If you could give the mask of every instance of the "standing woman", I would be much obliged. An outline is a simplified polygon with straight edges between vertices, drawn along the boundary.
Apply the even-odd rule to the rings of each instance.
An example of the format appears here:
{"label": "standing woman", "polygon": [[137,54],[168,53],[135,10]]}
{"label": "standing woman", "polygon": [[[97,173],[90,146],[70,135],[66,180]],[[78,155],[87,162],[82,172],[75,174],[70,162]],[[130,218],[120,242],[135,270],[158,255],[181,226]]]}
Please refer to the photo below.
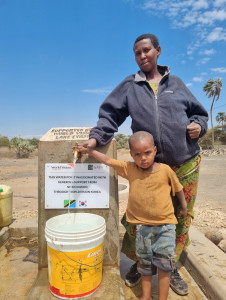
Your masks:
{"label": "standing woman", "polygon": [[[136,62],[140,69],[135,75],[131,75],[126,78],[113,90],[100,107],[99,115],[99,119],[96,126],[90,132],[89,140],[82,144],[83,146],[93,148],[97,146],[102,146],[110,142],[118,128],[125,120],[129,115],[132,120],[131,128],[133,133],[140,131],[147,131],[153,135],[157,149],[156,162],[166,163],[174,170],[183,186],[188,208],[188,216],[185,218],[178,218],[178,223],[176,229],[176,261],[178,261],[182,252],[189,244],[188,230],[192,219],[194,215],[193,208],[197,192],[199,169],[201,158],[199,153],[200,149],[198,143],[198,139],[206,133],[207,129],[208,113],[188,89],[179,77],[170,74],[170,70],[168,66],[161,66],[156,63],[161,53],[161,48],[157,37],[152,34],[143,34],[136,39],[133,48]],[[136,261],[135,246],[135,228],[126,221],[126,216],[124,215],[122,222],[126,229],[126,232],[123,240],[122,251],[130,258]],[[172,289],[180,295],[184,295],[188,293],[188,287],[185,281],[181,278],[177,269],[171,273],[171,280],[170,285]],[[126,285],[131,287],[136,285],[140,280],[140,275],[137,270],[137,263],[134,263],[126,277]],[[180,210],[179,203],[173,198],[176,217]]]}

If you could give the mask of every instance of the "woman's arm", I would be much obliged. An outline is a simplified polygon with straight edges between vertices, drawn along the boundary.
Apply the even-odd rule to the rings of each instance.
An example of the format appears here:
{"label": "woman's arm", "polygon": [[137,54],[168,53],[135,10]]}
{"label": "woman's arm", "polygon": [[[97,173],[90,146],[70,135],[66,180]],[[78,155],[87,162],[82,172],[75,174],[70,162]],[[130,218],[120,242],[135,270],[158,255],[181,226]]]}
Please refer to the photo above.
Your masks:
{"label": "woman's arm", "polygon": [[178,81],[179,87],[185,92],[187,103],[187,115],[190,122],[190,123],[187,128],[189,136],[191,139],[198,138],[202,137],[207,131],[208,125],[208,113],[204,107],[202,105],[183,82],[179,77]]}
{"label": "woman's arm", "polygon": [[129,86],[132,79],[131,76],[120,83],[109,95],[100,107],[99,112],[99,116],[98,114],[99,119],[96,126],[91,129],[89,137],[91,139],[95,139],[97,143],[97,146],[102,146],[107,144],[114,138],[114,133],[118,131],[118,127],[124,122],[129,115],[128,109],[127,98],[127,91]]}

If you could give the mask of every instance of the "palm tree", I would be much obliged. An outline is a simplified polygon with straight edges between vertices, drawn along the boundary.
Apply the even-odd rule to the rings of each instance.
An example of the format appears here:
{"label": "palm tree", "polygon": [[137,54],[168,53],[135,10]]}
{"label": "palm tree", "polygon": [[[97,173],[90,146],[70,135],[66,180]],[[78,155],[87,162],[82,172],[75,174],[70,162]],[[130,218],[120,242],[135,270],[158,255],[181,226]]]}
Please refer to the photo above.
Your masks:
{"label": "palm tree", "polygon": [[225,112],[219,112],[216,117],[216,121],[220,124],[221,124],[222,127],[226,121],[226,116]]}
{"label": "palm tree", "polygon": [[218,78],[217,81],[213,80],[214,79],[209,79],[203,88],[203,91],[207,93],[206,94],[208,97],[209,98],[213,97],[213,101],[212,102],[210,112],[211,118],[212,136],[212,146],[214,149],[214,132],[212,116],[212,111],[215,100],[217,101],[219,99],[222,87],[222,78]]}

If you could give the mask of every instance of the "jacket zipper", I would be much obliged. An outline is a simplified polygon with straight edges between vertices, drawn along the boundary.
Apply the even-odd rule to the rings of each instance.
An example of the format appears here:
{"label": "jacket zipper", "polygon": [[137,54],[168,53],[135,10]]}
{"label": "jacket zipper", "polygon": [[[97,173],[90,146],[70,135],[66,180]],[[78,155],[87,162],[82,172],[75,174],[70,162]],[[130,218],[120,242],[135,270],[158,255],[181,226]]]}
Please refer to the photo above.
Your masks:
{"label": "jacket zipper", "polygon": [[161,157],[162,158],[161,161],[163,161],[162,143],[161,134],[160,122],[159,117],[158,103],[157,99],[158,101],[158,92],[157,90],[157,94],[154,95],[155,99],[155,103],[157,118],[157,127],[158,133],[159,145],[159,149]]}
{"label": "jacket zipper", "polygon": [[[162,159],[164,159],[163,148],[161,134],[161,130],[159,116],[158,103],[157,99],[158,101],[158,95],[159,88],[158,86],[158,90],[156,95],[152,89],[149,84],[148,84],[152,91],[154,95],[155,100],[155,104],[157,116],[157,126],[158,134],[159,144],[159,148],[161,159],[161,161],[165,161]],[[159,84],[160,86],[160,84],[163,80],[169,73],[168,73],[164,75],[160,81]]]}
{"label": "jacket zipper", "polygon": [[157,126],[157,135],[159,142],[158,149],[160,153],[161,158],[163,156],[162,151],[162,146],[161,139],[160,128],[159,113],[157,99],[158,101],[158,90],[156,95],[153,90],[149,84],[148,85],[149,89],[150,89],[154,96],[155,106],[156,110]]}
{"label": "jacket zipper", "polygon": [[[156,95],[155,96],[155,102],[157,114],[158,130],[159,139],[159,143],[160,151],[161,161],[164,162],[164,151],[163,153],[164,147],[162,141],[162,136],[161,131],[160,120],[159,116],[158,103],[157,104],[159,88],[158,86],[158,90]],[[168,73],[163,75],[162,79],[160,80],[159,85],[159,87],[162,81],[163,83],[164,78],[168,76],[169,75],[169,71]]]}

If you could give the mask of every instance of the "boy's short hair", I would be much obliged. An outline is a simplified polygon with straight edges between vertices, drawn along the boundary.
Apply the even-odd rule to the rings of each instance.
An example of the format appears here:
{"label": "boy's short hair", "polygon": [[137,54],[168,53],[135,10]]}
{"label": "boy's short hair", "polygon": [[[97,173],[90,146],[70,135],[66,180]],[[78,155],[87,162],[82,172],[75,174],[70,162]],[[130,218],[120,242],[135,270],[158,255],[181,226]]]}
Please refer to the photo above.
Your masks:
{"label": "boy's short hair", "polygon": [[146,39],[150,39],[155,49],[156,48],[160,46],[159,43],[159,41],[157,37],[155,35],[151,34],[143,34],[139,36],[138,36],[135,41],[134,43],[133,50],[134,48],[136,43],[141,40]]}
{"label": "boy's short hair", "polygon": [[139,141],[137,142],[141,141],[146,138],[150,139],[150,141],[154,144],[152,145],[156,145],[154,143],[154,139],[152,135],[148,132],[144,131],[138,131],[136,132],[132,135],[130,137],[128,141],[130,150],[132,149],[132,143],[135,141]]}

